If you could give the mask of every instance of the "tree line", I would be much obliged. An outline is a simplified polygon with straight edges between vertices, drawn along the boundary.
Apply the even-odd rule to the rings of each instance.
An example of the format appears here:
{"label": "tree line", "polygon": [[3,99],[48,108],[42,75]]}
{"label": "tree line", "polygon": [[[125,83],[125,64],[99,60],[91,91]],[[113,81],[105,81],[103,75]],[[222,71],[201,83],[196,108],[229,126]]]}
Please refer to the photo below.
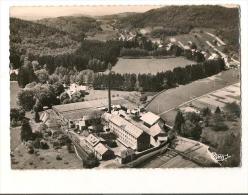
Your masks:
{"label": "tree line", "polygon": [[[128,91],[132,91],[136,90],[136,86],[137,78],[136,74],[126,74],[112,73],[111,76],[110,84],[112,89],[119,90]],[[94,89],[107,89],[108,87],[109,81],[109,77],[107,74],[101,73],[99,73],[95,76],[93,84]]]}
{"label": "tree line", "polygon": [[[144,91],[160,91],[164,89],[168,89],[173,87],[179,84],[185,84],[190,82],[196,80],[211,76],[220,72],[225,69],[225,62],[221,59],[217,59],[215,60],[209,60],[199,63],[192,65],[188,65],[184,67],[177,67],[172,70],[164,72],[160,72],[155,75],[149,74],[138,74],[137,76],[134,74],[127,74],[111,73],[111,80],[115,81],[111,83],[111,88],[117,90],[122,90],[131,91],[135,90]],[[108,86],[108,75],[102,73],[98,73],[95,77],[93,84],[94,89],[106,89]]]}
{"label": "tree line", "polygon": [[[184,49],[180,47],[177,45],[172,45],[170,49],[164,48],[166,47],[158,48],[157,48],[153,50],[148,50],[140,48],[122,48],[120,51],[120,56],[130,56],[134,57],[151,56],[182,56],[190,60],[196,61],[197,62],[201,62],[205,61],[205,57],[204,56],[201,52],[196,50],[197,48],[195,44],[193,42],[190,48],[191,49]],[[190,50],[192,49],[196,49],[194,51]]]}

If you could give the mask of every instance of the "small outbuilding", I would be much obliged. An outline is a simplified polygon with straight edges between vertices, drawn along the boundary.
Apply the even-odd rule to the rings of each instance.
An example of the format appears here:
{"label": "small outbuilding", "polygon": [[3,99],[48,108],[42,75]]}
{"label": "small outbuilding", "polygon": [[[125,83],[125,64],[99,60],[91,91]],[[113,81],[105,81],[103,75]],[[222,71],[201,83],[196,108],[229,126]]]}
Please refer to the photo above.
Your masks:
{"label": "small outbuilding", "polygon": [[98,158],[96,159],[103,160],[109,160],[113,158],[114,156],[114,152],[101,143],[98,143],[94,148],[94,152],[96,157]]}

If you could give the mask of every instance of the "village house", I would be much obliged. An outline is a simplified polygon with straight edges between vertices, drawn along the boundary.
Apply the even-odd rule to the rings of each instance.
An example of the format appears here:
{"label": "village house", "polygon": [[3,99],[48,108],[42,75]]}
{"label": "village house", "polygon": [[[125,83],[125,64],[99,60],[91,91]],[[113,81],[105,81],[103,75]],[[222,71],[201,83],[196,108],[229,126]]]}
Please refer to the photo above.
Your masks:
{"label": "village house", "polygon": [[94,147],[99,143],[100,143],[100,139],[92,134],[91,134],[86,138],[86,142],[84,143],[86,143],[86,147],[87,147],[92,151],[94,151]]}
{"label": "village house", "polygon": [[70,97],[76,92],[81,91],[86,92],[88,90],[88,86],[84,85],[79,85],[76,83],[72,83],[69,87],[66,92],[67,92]]}
{"label": "village house", "polygon": [[150,144],[155,147],[159,146],[162,143],[167,141],[167,135],[166,130],[164,124],[165,123],[159,122],[155,124],[149,129],[148,135],[149,133],[150,137]]}
{"label": "village house", "polygon": [[81,140],[82,145],[87,151],[91,151],[97,158],[99,160],[108,160],[113,158],[115,153],[106,146],[102,143],[101,144],[101,139],[92,134],[90,134],[84,139],[83,143]]}
{"label": "village house", "polygon": [[121,164],[127,163],[131,161],[135,158],[135,154],[134,150],[133,150],[129,148],[124,149],[126,150],[121,150],[116,153],[115,152],[116,157],[116,161]]}
{"label": "village house", "polygon": [[102,143],[98,143],[94,148],[94,153],[97,158],[97,159],[102,160],[109,160],[113,158],[114,156],[114,152],[107,147],[103,144]]}

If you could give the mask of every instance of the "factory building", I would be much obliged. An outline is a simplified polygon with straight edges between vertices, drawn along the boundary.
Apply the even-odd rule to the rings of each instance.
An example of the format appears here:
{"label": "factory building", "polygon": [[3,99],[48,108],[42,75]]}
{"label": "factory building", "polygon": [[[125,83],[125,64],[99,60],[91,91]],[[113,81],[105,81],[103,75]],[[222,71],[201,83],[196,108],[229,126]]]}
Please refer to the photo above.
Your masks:
{"label": "factory building", "polygon": [[118,141],[120,142],[127,147],[129,147],[134,150],[138,151],[142,151],[148,149],[150,146],[150,138],[149,134],[148,134],[138,127],[134,125],[125,119],[117,115],[112,115],[108,117],[109,122],[109,126],[110,130],[111,131],[118,136]]}

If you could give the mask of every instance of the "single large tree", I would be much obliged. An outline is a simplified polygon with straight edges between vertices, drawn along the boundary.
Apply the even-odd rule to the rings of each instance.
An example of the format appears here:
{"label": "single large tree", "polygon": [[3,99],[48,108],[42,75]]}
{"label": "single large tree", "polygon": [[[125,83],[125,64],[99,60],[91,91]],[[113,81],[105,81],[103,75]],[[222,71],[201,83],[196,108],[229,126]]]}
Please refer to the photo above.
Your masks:
{"label": "single large tree", "polygon": [[25,85],[29,83],[34,81],[35,79],[35,75],[33,69],[33,67],[30,61],[26,59],[25,61],[24,59],[24,65],[19,69],[18,78],[18,83],[20,87],[25,87]]}
{"label": "single large tree", "polygon": [[43,84],[47,82],[49,78],[49,76],[48,71],[44,69],[39,69],[41,70],[37,70],[36,69],[35,74],[39,82]]}
{"label": "single large tree", "polygon": [[33,135],[31,127],[28,120],[26,119],[24,120],[23,120],[21,128],[21,140],[23,141],[27,141],[32,139],[33,137]]}
{"label": "single large tree", "polygon": [[35,103],[34,93],[33,90],[29,89],[24,89],[20,91],[18,95],[18,103],[21,107],[25,109],[25,111],[30,111],[33,107]]}
{"label": "single large tree", "polygon": [[182,125],[185,121],[185,120],[181,111],[179,110],[178,110],[175,120],[173,129],[179,133],[180,134],[181,133],[181,129]]}

